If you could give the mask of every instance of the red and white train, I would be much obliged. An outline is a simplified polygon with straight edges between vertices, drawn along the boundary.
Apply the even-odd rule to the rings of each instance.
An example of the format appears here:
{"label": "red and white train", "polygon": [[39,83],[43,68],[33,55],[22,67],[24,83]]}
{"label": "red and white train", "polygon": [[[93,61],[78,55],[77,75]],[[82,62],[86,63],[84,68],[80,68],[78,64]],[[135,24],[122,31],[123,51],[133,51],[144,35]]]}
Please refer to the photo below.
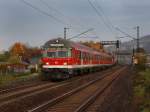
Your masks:
{"label": "red and white train", "polygon": [[47,78],[56,79],[62,79],[67,78],[86,72],[86,73],[91,72],[96,70],[101,69],[105,67],[111,66],[116,63],[115,62],[113,56],[112,56],[109,54],[103,52],[99,52],[93,49],[82,44],[59,38],[57,39],[53,39],[45,43],[43,47],[42,54],[43,55],[41,59],[42,65],[42,75]]}

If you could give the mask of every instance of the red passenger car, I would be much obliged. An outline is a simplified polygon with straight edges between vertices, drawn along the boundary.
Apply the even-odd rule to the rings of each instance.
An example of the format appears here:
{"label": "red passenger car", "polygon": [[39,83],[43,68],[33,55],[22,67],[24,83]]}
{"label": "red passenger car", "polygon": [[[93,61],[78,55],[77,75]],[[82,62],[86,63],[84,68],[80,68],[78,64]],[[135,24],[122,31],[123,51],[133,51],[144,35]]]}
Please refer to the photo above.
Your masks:
{"label": "red passenger car", "polygon": [[55,79],[62,79],[67,78],[86,72],[90,72],[106,67],[110,66],[114,64],[114,58],[110,55],[106,53],[100,52],[97,51],[91,48],[86,46],[79,43],[74,42],[67,40],[59,38],[58,39],[54,39],[49,41],[44,44],[42,52],[43,55],[41,60],[42,62],[42,70],[43,76],[48,78]]}

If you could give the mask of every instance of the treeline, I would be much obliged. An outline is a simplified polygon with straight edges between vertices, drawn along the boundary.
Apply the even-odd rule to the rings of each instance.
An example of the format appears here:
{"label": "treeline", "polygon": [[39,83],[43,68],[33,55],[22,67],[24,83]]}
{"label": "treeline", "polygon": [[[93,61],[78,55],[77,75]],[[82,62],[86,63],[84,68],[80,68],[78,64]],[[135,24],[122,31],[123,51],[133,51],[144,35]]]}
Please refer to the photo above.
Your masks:
{"label": "treeline", "polygon": [[27,65],[31,64],[33,56],[34,57],[40,56],[41,52],[39,48],[37,47],[30,47],[30,46],[23,43],[17,42],[13,44],[8,51],[3,52],[5,53],[0,54],[0,74],[4,74],[22,71],[26,69],[24,68],[27,68]]}
{"label": "treeline", "polygon": [[99,42],[89,41],[84,42],[80,41],[80,43],[81,43],[96,50],[99,51],[104,51],[103,45]]}
{"label": "treeline", "polygon": [[3,54],[0,54],[0,62],[6,62],[15,64],[17,63],[21,63],[23,61],[29,63],[30,63],[30,59],[35,56],[40,55],[40,49],[37,47],[31,47],[23,43],[17,42],[15,44],[11,46],[9,50],[4,52]]}

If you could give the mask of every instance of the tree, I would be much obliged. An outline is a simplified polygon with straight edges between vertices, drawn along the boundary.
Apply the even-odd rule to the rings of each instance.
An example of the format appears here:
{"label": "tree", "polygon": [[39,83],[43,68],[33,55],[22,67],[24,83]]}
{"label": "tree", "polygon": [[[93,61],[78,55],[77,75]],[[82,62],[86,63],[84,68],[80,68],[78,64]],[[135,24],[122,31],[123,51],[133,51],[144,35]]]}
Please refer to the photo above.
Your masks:
{"label": "tree", "polygon": [[37,47],[28,47],[30,46],[19,42],[17,42],[11,47],[9,53],[10,51],[10,57],[9,61],[12,62],[19,62],[17,59],[17,58],[21,61],[28,63],[30,63],[30,61],[32,57],[36,57],[40,55],[41,50]]}
{"label": "tree", "polygon": [[17,42],[11,47],[9,53],[10,51],[10,57],[9,61],[14,63],[15,62],[19,62],[20,64],[20,62],[25,60],[29,62],[30,54],[30,52],[29,47],[22,43],[18,42]]}
{"label": "tree", "polygon": [[27,54],[27,50],[28,52],[27,48],[28,50],[27,45],[26,47],[23,43],[17,42],[10,48],[10,55],[13,56],[22,56],[26,54]]}
{"label": "tree", "polygon": [[88,42],[80,42],[83,44],[96,50],[100,51],[104,51],[104,49],[101,43],[99,42],[90,41]]}
{"label": "tree", "polygon": [[21,63],[21,57],[16,55],[17,56],[10,56],[10,58],[8,60],[9,63],[13,64],[17,64]]}

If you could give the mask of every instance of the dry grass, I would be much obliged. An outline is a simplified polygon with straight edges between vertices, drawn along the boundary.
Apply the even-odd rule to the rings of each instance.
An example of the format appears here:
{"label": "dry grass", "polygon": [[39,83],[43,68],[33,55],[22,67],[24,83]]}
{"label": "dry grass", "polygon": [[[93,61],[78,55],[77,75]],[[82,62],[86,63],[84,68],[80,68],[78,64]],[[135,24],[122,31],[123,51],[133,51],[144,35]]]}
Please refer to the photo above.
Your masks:
{"label": "dry grass", "polygon": [[2,85],[13,82],[19,80],[24,80],[31,75],[29,74],[31,73],[21,73],[15,74],[11,73],[13,74],[1,74],[0,77],[0,85]]}

